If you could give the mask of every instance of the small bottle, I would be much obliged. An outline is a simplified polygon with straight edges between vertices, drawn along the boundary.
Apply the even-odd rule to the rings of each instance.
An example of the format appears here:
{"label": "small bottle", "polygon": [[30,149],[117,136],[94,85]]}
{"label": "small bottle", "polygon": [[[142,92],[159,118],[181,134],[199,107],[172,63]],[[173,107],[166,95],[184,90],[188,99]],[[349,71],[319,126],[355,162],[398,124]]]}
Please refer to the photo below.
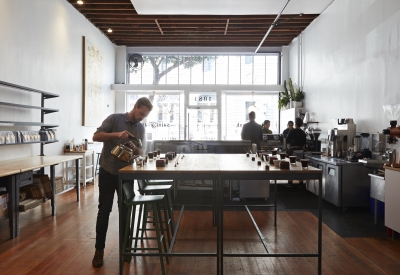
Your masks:
{"label": "small bottle", "polygon": [[85,146],[84,144],[85,147],[84,150],[88,150],[88,140],[86,139],[85,138],[84,142]]}

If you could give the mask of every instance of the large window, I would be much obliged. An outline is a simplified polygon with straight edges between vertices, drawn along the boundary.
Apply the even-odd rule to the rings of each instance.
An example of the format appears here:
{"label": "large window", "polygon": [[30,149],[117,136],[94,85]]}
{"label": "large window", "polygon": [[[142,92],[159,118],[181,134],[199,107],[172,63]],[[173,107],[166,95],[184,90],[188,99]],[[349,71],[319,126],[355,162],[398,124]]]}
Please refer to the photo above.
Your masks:
{"label": "large window", "polygon": [[153,109],[147,118],[142,122],[146,128],[147,140],[176,140],[183,139],[183,130],[182,128],[184,123],[181,116],[183,99],[181,101],[181,94],[163,94],[157,95],[143,94],[129,93],[127,96],[127,111],[131,110],[136,102],[141,97],[148,97],[153,103]]}
{"label": "large window", "polygon": [[131,110],[138,98],[144,96],[149,98],[153,103],[153,110],[148,117],[142,122],[146,128],[147,140],[184,140],[186,135],[186,139],[201,140],[240,140],[242,127],[244,123],[248,122],[248,113],[255,110],[256,116],[256,122],[261,125],[265,120],[270,120],[271,124],[270,128],[274,133],[278,133],[278,110],[277,105],[278,99],[278,95],[253,94],[249,92],[226,93],[222,92],[194,92],[186,91],[186,98],[183,93],[179,94],[167,93],[156,94],[130,93],[127,96],[127,111]]}
{"label": "large window", "polygon": [[244,123],[248,122],[248,113],[253,110],[256,114],[256,118],[255,121],[261,125],[266,120],[270,120],[271,122],[270,130],[274,133],[278,133],[279,118],[277,105],[278,99],[278,95],[253,95],[229,94],[223,97],[224,106],[221,107],[224,111],[222,119],[223,130],[222,135],[222,139],[231,140],[240,140],[242,127]]}
{"label": "large window", "polygon": [[274,54],[262,55],[232,55],[228,56],[210,55],[194,55],[190,56],[174,55],[144,55],[145,64],[141,71],[130,72],[128,69],[127,78],[129,84],[207,84],[240,85],[259,85],[278,84],[279,70],[279,53]]}

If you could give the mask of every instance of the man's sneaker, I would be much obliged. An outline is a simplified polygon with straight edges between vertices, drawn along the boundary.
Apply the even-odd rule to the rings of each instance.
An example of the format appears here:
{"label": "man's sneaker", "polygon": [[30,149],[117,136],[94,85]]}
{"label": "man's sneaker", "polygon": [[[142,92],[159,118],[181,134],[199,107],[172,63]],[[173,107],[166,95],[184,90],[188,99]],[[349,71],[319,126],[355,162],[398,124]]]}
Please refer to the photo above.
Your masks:
{"label": "man's sneaker", "polygon": [[97,250],[96,248],[95,254],[92,261],[92,266],[95,267],[100,267],[104,264],[103,263],[104,250]]}

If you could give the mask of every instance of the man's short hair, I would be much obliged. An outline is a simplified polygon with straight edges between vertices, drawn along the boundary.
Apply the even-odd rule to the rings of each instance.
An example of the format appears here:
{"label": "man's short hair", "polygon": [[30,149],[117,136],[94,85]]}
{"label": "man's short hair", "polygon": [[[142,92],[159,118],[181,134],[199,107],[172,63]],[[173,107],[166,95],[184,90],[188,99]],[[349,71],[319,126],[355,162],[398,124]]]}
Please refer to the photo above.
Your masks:
{"label": "man's short hair", "polygon": [[142,97],[140,98],[139,98],[135,104],[135,107],[139,108],[143,106],[147,107],[150,110],[148,111],[152,111],[153,106],[149,99],[146,97]]}
{"label": "man's short hair", "polygon": [[288,121],[287,127],[288,126],[290,125],[288,124],[292,124],[293,127],[294,123],[293,121]]}
{"label": "man's short hair", "polygon": [[252,119],[254,119],[256,116],[255,112],[253,111],[252,110],[249,114],[249,118]]}
{"label": "man's short hair", "polygon": [[300,118],[296,118],[295,121],[296,126],[299,127],[303,125],[303,120]]}

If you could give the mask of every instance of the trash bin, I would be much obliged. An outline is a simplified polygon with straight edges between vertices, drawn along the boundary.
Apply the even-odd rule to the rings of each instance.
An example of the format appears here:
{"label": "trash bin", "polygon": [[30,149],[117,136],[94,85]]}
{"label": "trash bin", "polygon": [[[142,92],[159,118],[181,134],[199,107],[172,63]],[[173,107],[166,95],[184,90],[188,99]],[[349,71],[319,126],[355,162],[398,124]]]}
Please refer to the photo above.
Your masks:
{"label": "trash bin", "polygon": [[[382,217],[384,216],[385,208],[385,203],[381,201],[378,200],[378,213],[377,211],[378,217]],[[371,197],[370,200],[370,206],[371,214],[374,215],[375,209],[375,199]]]}

